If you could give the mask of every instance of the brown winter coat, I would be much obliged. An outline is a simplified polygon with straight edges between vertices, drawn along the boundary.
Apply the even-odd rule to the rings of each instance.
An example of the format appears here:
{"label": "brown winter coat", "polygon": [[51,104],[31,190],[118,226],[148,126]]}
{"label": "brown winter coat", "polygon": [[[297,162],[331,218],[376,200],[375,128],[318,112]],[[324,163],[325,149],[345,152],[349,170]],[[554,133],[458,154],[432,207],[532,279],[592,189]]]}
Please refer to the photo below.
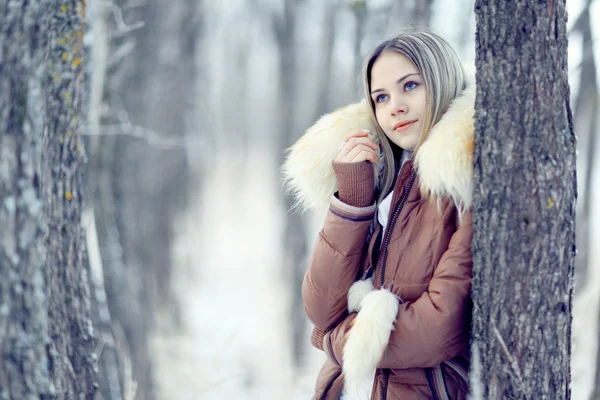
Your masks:
{"label": "brown winter coat", "polygon": [[[345,363],[363,357],[376,357],[376,374],[371,399],[433,399],[432,386],[443,399],[465,399],[468,391],[467,376],[469,354],[470,294],[472,271],[471,243],[472,237],[472,215],[471,211],[473,126],[473,88],[455,101],[412,160],[403,165],[396,180],[389,216],[389,221],[405,194],[405,200],[391,232],[383,233],[376,217],[376,204],[366,207],[353,207],[332,196],[323,227],[315,244],[302,287],[302,292],[306,313],[315,327],[312,338],[314,346],[325,351],[328,357],[320,372],[313,399],[338,400],[348,376]],[[381,342],[383,354],[350,354],[353,348],[345,347],[349,337],[364,334],[353,323],[358,314],[349,309],[349,292],[354,283],[372,270],[374,289],[385,291],[395,302],[393,329],[384,335],[388,342]],[[324,135],[339,136],[350,130],[337,125],[356,123],[356,109],[364,111],[365,106],[354,105],[328,116],[333,122],[322,119],[292,148],[291,158],[300,159],[293,151],[306,153],[323,141]],[[324,176],[328,174],[305,169],[310,160],[302,159],[304,168],[300,174],[288,159],[286,174],[299,196],[305,194],[301,180],[305,179],[306,188],[317,186],[310,176]],[[386,263],[382,268],[381,242],[388,240]],[[338,150],[332,148],[327,155],[319,154],[310,156],[324,161]],[[317,204],[318,200],[304,197],[303,204]],[[414,172],[414,181],[409,191],[404,193]],[[367,336],[356,340],[377,341]]]}
{"label": "brown winter coat", "polygon": [[[436,366],[459,355],[468,356],[469,324],[469,300],[472,262],[470,248],[472,236],[472,215],[468,211],[459,223],[457,208],[449,201],[444,201],[440,213],[435,202],[421,196],[417,177],[392,232],[384,274],[383,286],[390,289],[402,302],[387,348],[377,366],[381,369],[375,391],[377,400],[382,398],[379,394],[387,379],[388,399],[431,399],[424,367]],[[334,364],[341,364],[345,335],[356,313],[347,314],[347,294],[351,286],[371,265],[375,265],[374,286],[379,290],[381,275],[381,257],[374,257],[380,225],[368,241],[369,229],[376,207],[360,211],[337,200],[333,200],[313,251],[309,267],[306,273],[302,290],[305,308],[308,316],[318,330],[325,333],[323,339],[313,341],[317,347],[324,348]],[[412,171],[412,162],[408,161],[400,172],[395,189],[391,210],[396,209]],[[452,399],[466,398],[466,386],[448,375],[447,388]],[[320,398],[330,380],[340,369],[327,364],[326,378],[320,377],[316,398]],[[337,399],[339,395],[334,388],[325,398]],[[317,330],[315,338],[321,336]]]}

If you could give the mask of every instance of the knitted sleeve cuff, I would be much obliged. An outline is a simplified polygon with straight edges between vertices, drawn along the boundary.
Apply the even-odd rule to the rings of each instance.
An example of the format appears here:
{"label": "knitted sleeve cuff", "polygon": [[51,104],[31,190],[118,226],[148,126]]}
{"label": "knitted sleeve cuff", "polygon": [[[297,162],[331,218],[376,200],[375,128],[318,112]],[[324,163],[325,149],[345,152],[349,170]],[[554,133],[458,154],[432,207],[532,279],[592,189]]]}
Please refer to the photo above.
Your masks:
{"label": "knitted sleeve cuff", "polygon": [[316,348],[323,351],[324,350],[323,343],[323,339],[325,335],[325,332],[320,330],[314,327],[311,336],[311,344]]}
{"label": "knitted sleeve cuff", "polygon": [[366,207],[372,205],[374,196],[374,172],[372,164],[367,161],[354,163],[340,162],[333,161],[332,165],[335,173],[338,184],[338,198],[343,202],[352,206],[359,207]]}

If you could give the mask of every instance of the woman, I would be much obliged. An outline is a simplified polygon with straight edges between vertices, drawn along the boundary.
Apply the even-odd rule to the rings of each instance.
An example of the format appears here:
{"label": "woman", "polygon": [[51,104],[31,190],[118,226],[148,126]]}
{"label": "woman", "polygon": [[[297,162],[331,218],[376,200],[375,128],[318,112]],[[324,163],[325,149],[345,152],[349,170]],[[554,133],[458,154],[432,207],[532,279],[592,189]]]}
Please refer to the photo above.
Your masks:
{"label": "woman", "polygon": [[314,327],[311,343],[328,355],[319,375],[313,399],[466,399],[468,387],[470,307],[472,218],[471,210],[474,88],[468,85],[460,60],[448,44],[436,34],[410,31],[378,45],[362,67],[366,101],[344,108],[322,118],[294,145],[284,166],[284,173],[301,206],[317,206],[325,195],[330,197],[328,212],[313,251],[302,289],[305,310]]}

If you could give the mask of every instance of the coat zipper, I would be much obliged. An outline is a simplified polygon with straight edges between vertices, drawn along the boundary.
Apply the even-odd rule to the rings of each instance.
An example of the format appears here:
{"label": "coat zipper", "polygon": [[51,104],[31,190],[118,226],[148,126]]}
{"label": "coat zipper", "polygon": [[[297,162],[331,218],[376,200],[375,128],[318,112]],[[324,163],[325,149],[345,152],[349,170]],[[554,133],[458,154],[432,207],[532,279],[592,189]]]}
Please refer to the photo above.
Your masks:
{"label": "coat zipper", "polygon": [[388,246],[391,239],[391,233],[396,223],[400,213],[407,199],[413,184],[416,177],[414,169],[411,174],[407,185],[403,193],[401,200],[394,211],[393,215],[388,224],[384,237],[383,246],[382,244],[381,253],[382,259],[380,275],[380,288],[383,288],[386,264],[388,252]]}
{"label": "coat zipper", "polygon": [[[416,177],[414,169],[411,173],[409,180],[399,203],[395,209],[391,219],[389,221],[385,232],[381,249],[381,256],[382,258],[380,274],[380,283],[379,287],[383,288],[384,284],[385,270],[388,252],[388,246],[391,239],[391,233],[397,221],[407,199]],[[381,396],[381,400],[386,400],[387,396],[387,390],[389,375],[387,370],[383,370],[383,379]]]}
{"label": "coat zipper", "polygon": [[381,400],[386,400],[387,396],[387,390],[389,375],[389,371],[387,370],[385,370],[383,374],[383,379],[381,396]]}
{"label": "coat zipper", "polygon": [[334,375],[333,375],[326,385],[322,394],[319,398],[319,400],[325,400],[325,398],[328,392],[333,384],[334,381],[341,375],[342,371],[340,368]]}

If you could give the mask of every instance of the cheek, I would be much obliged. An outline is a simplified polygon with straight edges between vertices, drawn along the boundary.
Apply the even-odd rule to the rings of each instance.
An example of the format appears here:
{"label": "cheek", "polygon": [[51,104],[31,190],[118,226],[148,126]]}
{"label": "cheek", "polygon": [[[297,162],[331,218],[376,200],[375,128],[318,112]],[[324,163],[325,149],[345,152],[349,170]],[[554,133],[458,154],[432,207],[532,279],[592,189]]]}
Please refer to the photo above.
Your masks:
{"label": "cheek", "polygon": [[424,90],[420,96],[419,103],[421,106],[422,113],[425,114],[427,106],[427,102],[426,100],[427,98],[426,93]]}
{"label": "cheek", "polygon": [[382,118],[383,114],[381,110],[381,107],[376,107],[375,110],[375,116],[377,121],[382,128],[384,128],[384,119]]}

